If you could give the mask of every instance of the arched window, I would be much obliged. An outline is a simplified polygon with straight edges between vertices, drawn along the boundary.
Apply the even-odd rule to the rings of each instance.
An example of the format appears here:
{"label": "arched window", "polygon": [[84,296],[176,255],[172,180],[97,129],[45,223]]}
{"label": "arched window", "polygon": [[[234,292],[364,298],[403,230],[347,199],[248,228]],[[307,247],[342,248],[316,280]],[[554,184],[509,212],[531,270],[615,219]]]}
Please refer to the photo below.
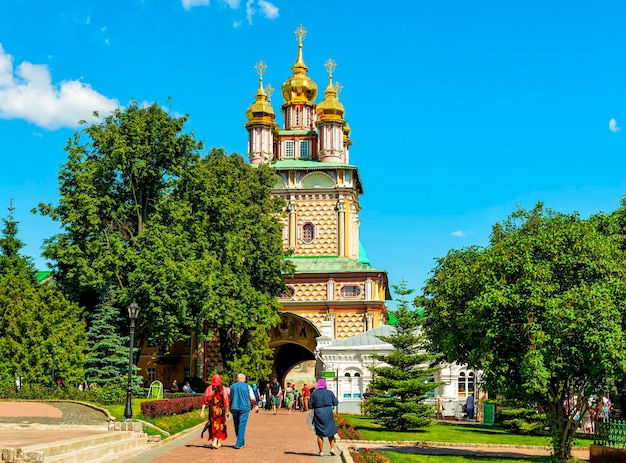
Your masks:
{"label": "arched window", "polygon": [[312,242],[315,238],[315,227],[311,222],[304,224],[302,228],[302,241],[307,244]]}
{"label": "arched window", "polygon": [[362,381],[360,373],[355,371],[348,371],[345,372],[341,382],[342,395],[344,399],[353,400],[361,400]]}
{"label": "arched window", "polygon": [[295,294],[295,290],[293,286],[288,285],[287,284],[285,293],[281,294],[279,297],[279,299],[292,299]]}
{"label": "arched window", "polygon": [[458,379],[458,398],[464,398],[470,395],[475,393],[475,374],[472,370],[468,372],[460,372]]}

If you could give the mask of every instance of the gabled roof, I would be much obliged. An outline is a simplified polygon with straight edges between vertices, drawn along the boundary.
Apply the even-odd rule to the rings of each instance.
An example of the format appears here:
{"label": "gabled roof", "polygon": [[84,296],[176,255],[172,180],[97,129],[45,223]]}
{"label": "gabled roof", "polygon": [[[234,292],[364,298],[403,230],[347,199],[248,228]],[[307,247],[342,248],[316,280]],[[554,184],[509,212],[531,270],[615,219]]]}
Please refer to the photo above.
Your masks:
{"label": "gabled roof", "polygon": [[338,348],[350,348],[362,346],[379,346],[387,344],[387,345],[392,346],[388,343],[382,340],[377,336],[388,336],[394,334],[396,331],[394,327],[389,325],[383,325],[376,328],[346,339],[336,341],[325,347]]}

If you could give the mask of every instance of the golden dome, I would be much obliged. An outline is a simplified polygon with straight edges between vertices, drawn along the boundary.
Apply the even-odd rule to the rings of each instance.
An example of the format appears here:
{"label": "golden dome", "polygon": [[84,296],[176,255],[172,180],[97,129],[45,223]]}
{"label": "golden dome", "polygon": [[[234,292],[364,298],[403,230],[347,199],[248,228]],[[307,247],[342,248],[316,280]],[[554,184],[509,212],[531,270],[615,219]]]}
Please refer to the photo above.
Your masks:
{"label": "golden dome", "polygon": [[[269,99],[269,97],[263,86],[263,72],[267,66],[261,61],[256,66],[259,71],[260,79],[259,87],[255,96],[257,100],[246,110],[246,116],[248,120],[246,127],[253,124],[263,124],[272,126],[276,125],[275,120],[275,113]],[[268,86],[268,90],[272,90],[271,87]]]}
{"label": "golden dome", "polygon": [[302,53],[304,36],[307,34],[301,23],[299,27],[295,32],[298,37],[298,55],[295,63],[292,67],[293,75],[282,84],[282,94],[286,104],[301,103],[306,103],[313,104],[317,95],[317,85],[307,74],[308,68],[304,62]]}
{"label": "golden dome", "polygon": [[344,121],[343,126],[343,133],[344,145],[346,145],[350,146],[352,143],[351,139],[349,137],[351,130],[347,122]]}
{"label": "golden dome", "polygon": [[332,79],[333,71],[337,64],[330,58],[325,64],[326,67],[329,73],[329,83],[324,93],[326,98],[316,106],[316,111],[319,121],[332,121],[334,120],[343,122],[344,108],[343,104],[338,99],[338,90],[341,86],[338,84],[334,85]]}

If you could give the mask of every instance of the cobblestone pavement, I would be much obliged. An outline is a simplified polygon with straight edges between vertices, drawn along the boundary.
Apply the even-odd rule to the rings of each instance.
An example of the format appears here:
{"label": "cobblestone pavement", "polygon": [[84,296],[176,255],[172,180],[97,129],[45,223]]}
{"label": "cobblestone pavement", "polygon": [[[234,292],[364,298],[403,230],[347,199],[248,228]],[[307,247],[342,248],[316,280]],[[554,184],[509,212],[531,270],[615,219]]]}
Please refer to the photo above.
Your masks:
{"label": "cobblestone pavement", "polygon": [[245,439],[245,447],[241,449],[234,449],[236,439],[231,417],[228,421],[228,437],[220,449],[211,449],[206,433],[204,439],[200,439],[201,427],[189,436],[145,453],[129,461],[129,463],[169,463],[173,461],[184,461],[188,463],[203,463],[215,461],[225,461],[229,463],[325,463],[342,462],[340,456],[330,456],[327,441],[324,457],[319,457],[315,435],[306,425],[306,414],[299,412],[292,412],[290,416],[283,409],[276,415],[268,411],[250,414]]}

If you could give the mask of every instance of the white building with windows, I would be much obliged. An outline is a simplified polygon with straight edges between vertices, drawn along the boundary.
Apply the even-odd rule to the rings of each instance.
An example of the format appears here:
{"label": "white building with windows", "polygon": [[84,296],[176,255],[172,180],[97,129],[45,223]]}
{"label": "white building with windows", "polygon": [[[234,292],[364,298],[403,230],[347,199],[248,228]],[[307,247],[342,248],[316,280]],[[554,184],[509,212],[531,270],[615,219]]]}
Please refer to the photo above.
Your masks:
{"label": "white building with windows", "polygon": [[[334,372],[334,378],[326,378],[329,389],[336,393],[339,401],[345,404],[350,402],[357,403],[362,401],[362,395],[372,380],[371,367],[383,365],[380,361],[375,360],[374,355],[385,355],[393,352],[393,346],[381,340],[378,336],[387,336],[393,334],[395,330],[392,325],[384,325],[347,339],[335,340],[330,336],[330,329],[325,330],[322,325],[322,336],[317,338],[317,374],[319,378],[321,371]],[[461,418],[461,407],[465,402],[468,396],[477,392],[478,373],[461,365],[444,363],[435,375],[432,381],[443,383],[432,392],[433,402],[437,396],[441,397],[444,403],[444,417]]]}

